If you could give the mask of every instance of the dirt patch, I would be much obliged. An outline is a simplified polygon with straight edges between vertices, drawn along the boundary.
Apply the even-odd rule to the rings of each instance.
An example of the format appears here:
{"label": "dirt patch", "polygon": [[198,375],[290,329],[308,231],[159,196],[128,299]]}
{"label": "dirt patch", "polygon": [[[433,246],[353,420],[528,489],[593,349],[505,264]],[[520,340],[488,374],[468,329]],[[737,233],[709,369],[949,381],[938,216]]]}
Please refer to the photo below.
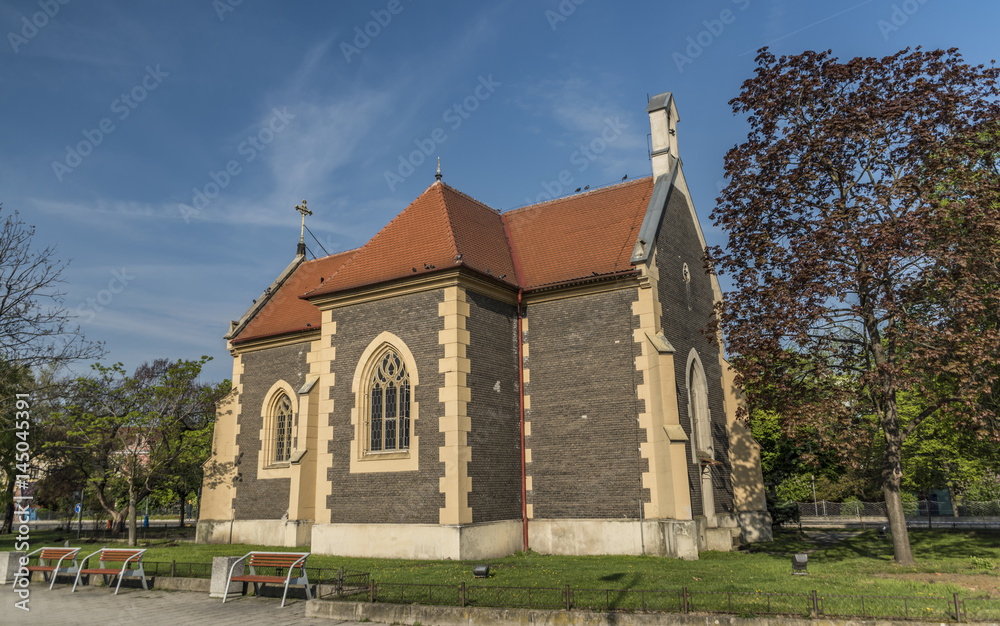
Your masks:
{"label": "dirt patch", "polygon": [[954,584],[977,596],[987,595],[991,598],[1000,598],[1000,576],[986,573],[978,574],[936,573],[885,573],[878,576],[882,578],[916,581],[931,584],[939,584],[943,585]]}

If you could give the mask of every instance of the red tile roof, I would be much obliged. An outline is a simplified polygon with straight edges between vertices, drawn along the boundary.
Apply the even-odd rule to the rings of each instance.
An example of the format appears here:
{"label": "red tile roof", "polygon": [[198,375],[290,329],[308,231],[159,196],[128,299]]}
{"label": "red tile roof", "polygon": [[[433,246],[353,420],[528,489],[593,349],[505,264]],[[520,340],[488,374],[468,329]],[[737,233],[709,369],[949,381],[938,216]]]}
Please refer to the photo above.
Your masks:
{"label": "red tile roof", "polygon": [[[353,289],[449,268],[462,266],[508,284],[512,290],[520,287],[529,290],[632,271],[630,257],[653,190],[652,176],[507,212],[503,215],[443,183],[435,182],[361,248],[303,263],[233,341],[240,342],[319,327],[320,313],[306,298]],[[515,256],[520,265],[520,285],[515,273]]]}
{"label": "red tile roof", "polygon": [[299,265],[285,282],[243,329],[232,342],[236,343],[278,335],[316,329],[320,328],[321,318],[320,311],[313,305],[299,298],[301,294],[321,284],[321,280],[341,267],[356,251],[352,250],[305,262]]}
{"label": "red tile roof", "polygon": [[525,290],[558,283],[633,270],[630,259],[654,186],[652,176],[507,212],[503,216],[509,228],[514,250],[520,261]]}
{"label": "red tile roof", "polygon": [[412,276],[435,270],[463,265],[482,273],[505,277],[505,281],[515,286],[513,263],[500,216],[497,212],[474,199],[442,183],[434,183],[353,255],[351,259],[307,296],[311,297]]}

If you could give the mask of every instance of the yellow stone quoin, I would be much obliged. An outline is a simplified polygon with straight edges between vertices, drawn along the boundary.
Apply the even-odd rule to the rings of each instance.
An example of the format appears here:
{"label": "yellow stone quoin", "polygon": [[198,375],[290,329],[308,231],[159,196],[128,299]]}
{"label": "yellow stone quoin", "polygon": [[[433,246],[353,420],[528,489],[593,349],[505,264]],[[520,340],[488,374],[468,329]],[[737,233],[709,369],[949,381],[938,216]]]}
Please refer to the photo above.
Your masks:
{"label": "yellow stone quoin", "polygon": [[644,401],[645,409],[639,416],[639,426],[646,434],[646,441],[640,445],[640,454],[648,463],[648,470],[642,474],[642,486],[650,491],[650,501],[644,504],[644,519],[692,520],[691,500],[688,485],[684,440],[674,434],[679,430],[670,427],[680,425],[675,385],[674,355],[667,346],[653,342],[660,330],[661,309],[657,286],[659,278],[655,248],[646,264],[639,266],[642,273],[636,299],[632,306],[633,316],[638,319],[638,327],[633,328],[633,339],[641,351],[635,358],[635,369],[642,374],[642,382],[637,389],[638,398]]}
{"label": "yellow stone quoin", "polygon": [[443,330],[439,331],[439,344],[444,346],[444,357],[439,360],[439,373],[444,373],[444,385],[439,391],[439,401],[443,406],[443,413],[439,421],[439,431],[444,433],[444,444],[439,450],[439,461],[445,464],[445,474],[440,480],[439,489],[445,496],[445,506],[439,511],[439,523],[451,525],[472,523],[472,511],[468,504],[468,496],[472,488],[471,479],[468,474],[468,465],[471,459],[471,448],[468,444],[467,436],[471,429],[471,422],[466,408],[472,397],[467,378],[471,367],[466,353],[471,339],[466,324],[470,309],[464,287],[448,287],[443,290],[444,300],[439,306],[439,315],[443,322]]}
{"label": "yellow stone quoin", "polygon": [[315,453],[317,474],[314,478],[314,523],[330,523],[332,513],[326,505],[327,499],[332,493],[332,484],[325,475],[325,469],[333,465],[333,455],[329,450],[329,444],[333,437],[333,427],[330,423],[330,416],[334,410],[334,401],[332,397],[332,389],[335,383],[335,376],[332,372],[332,365],[336,357],[336,348],[333,344],[338,329],[331,310],[323,310],[321,314],[321,334],[319,339],[313,341],[306,360],[310,367],[310,376],[319,377],[315,384],[317,396],[316,405],[317,418],[315,424],[315,449],[310,448],[310,453]]}

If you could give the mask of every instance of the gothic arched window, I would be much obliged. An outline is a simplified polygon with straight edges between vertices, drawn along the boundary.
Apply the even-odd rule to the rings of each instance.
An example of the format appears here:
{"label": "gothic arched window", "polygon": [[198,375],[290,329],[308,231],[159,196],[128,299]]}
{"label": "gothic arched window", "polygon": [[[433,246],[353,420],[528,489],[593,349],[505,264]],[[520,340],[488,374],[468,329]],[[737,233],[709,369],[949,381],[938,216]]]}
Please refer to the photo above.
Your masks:
{"label": "gothic arched window", "polygon": [[409,449],[410,441],[410,402],[411,394],[410,379],[404,363],[396,351],[390,347],[376,354],[367,382],[367,451],[371,453],[405,451]]}
{"label": "gothic arched window", "polygon": [[273,462],[289,462],[291,454],[292,432],[292,402],[286,393],[280,392],[273,401],[271,407],[271,425],[270,429],[273,443],[271,447],[273,452],[272,456]]}

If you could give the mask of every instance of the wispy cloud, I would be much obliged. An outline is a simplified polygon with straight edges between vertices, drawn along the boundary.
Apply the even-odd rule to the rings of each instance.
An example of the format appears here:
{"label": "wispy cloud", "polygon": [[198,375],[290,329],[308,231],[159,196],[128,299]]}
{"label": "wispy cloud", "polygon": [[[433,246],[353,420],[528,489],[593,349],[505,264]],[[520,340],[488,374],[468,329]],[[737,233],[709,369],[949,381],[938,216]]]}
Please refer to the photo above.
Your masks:
{"label": "wispy cloud", "polygon": [[[557,80],[545,80],[524,88],[521,94],[513,100],[523,109],[549,118],[546,123],[554,122],[570,133],[562,138],[568,140],[570,145],[599,135],[609,119],[620,118],[627,121],[635,111],[625,108],[608,94],[606,83],[579,77]],[[615,143],[614,150],[631,151],[645,146],[645,130],[634,126],[625,130]]]}

